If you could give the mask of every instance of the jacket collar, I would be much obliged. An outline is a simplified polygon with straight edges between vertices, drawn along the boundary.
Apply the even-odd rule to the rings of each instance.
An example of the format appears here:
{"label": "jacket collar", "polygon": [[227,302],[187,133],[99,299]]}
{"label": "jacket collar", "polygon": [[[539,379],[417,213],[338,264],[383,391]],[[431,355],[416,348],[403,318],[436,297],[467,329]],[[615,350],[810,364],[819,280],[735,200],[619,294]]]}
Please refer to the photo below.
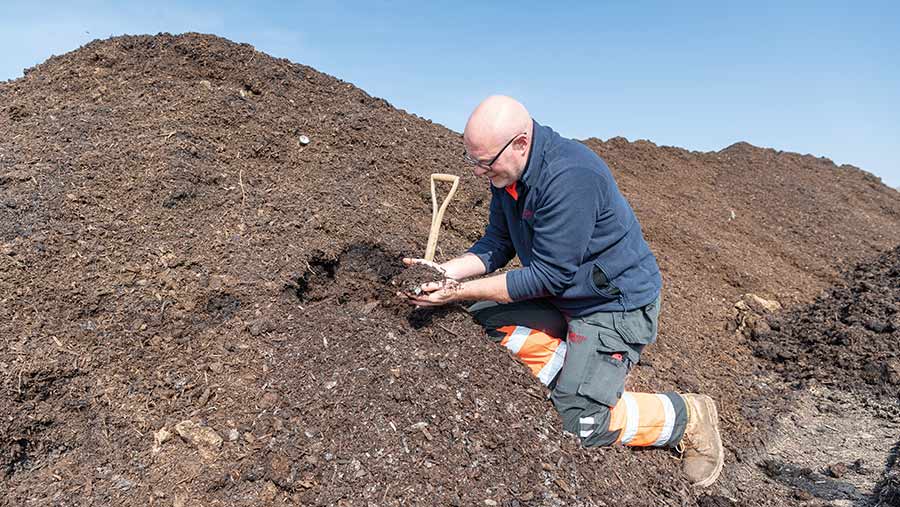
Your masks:
{"label": "jacket collar", "polygon": [[532,141],[526,166],[518,181],[522,183],[528,188],[532,187],[537,180],[543,164],[545,149],[549,136],[549,128],[542,126],[533,120],[533,128]]}

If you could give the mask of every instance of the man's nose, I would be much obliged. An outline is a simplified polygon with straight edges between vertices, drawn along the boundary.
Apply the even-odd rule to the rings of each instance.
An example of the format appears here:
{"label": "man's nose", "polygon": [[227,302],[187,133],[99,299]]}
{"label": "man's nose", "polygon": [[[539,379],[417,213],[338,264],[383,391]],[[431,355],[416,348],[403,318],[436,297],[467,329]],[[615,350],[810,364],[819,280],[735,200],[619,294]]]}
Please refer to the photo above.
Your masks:
{"label": "man's nose", "polygon": [[477,165],[473,167],[473,173],[476,177],[480,177],[487,173],[488,169],[483,167],[479,165]]}

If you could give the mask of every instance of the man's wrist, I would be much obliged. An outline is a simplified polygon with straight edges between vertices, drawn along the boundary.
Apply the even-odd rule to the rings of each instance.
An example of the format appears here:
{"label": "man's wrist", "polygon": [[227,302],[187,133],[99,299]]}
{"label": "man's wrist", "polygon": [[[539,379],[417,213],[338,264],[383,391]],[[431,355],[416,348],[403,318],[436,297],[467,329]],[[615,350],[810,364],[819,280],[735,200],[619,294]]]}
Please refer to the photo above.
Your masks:
{"label": "man's wrist", "polygon": [[450,293],[450,298],[449,302],[453,302],[464,301],[469,299],[469,293],[466,291],[470,289],[470,282],[458,282],[457,284]]}
{"label": "man's wrist", "polygon": [[439,267],[444,273],[444,277],[456,280],[461,280],[473,276],[467,272],[469,271],[466,264],[468,262],[470,257],[477,259],[479,258],[470,252],[467,252],[462,255],[439,265]]}
{"label": "man's wrist", "polygon": [[505,274],[488,277],[479,278],[464,282],[460,282],[452,296],[454,301],[481,301],[485,300],[503,303],[511,302],[506,286],[505,279]]}
{"label": "man's wrist", "polygon": [[448,262],[438,265],[438,268],[442,271],[443,277],[456,280],[460,279],[456,275],[455,271],[452,266],[452,261],[448,261]]}

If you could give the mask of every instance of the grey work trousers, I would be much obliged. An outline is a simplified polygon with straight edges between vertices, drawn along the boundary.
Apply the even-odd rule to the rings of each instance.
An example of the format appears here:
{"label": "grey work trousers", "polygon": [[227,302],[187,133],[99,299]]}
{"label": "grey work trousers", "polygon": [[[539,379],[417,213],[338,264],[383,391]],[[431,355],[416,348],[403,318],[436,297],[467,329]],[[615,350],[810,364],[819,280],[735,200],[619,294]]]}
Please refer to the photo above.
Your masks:
{"label": "grey work trousers", "polygon": [[[619,312],[600,312],[567,320],[550,301],[540,299],[504,304],[489,302],[480,302],[469,307],[469,311],[484,328],[493,341],[500,342],[505,335],[500,329],[506,326],[524,326],[566,340],[567,349],[564,363],[557,377],[549,384],[552,402],[562,418],[564,429],[581,436],[583,446],[604,446],[614,444],[619,438],[621,429],[609,431],[610,411],[623,396],[626,376],[632,367],[639,362],[644,347],[656,340],[660,303],[659,297],[646,306],[629,311]],[[670,400],[674,413],[674,424],[669,437],[659,445],[676,444],[680,441],[686,422],[686,409],[683,399],[675,393],[662,393]]]}

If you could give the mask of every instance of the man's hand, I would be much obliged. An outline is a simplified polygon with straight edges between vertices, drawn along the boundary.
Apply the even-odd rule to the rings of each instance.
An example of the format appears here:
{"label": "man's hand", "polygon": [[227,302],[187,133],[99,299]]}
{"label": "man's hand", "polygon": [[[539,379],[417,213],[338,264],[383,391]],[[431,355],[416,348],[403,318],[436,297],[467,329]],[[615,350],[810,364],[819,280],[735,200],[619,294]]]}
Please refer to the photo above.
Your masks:
{"label": "man's hand", "polygon": [[423,264],[432,267],[442,274],[444,278],[450,278],[456,280],[462,280],[483,275],[486,269],[484,264],[475,254],[467,253],[443,263],[439,264],[422,259],[404,258],[403,262],[408,267],[414,264]]}
{"label": "man's hand", "polygon": [[446,271],[443,267],[433,262],[418,258],[403,258],[403,263],[408,267],[418,264],[424,265],[432,269],[443,278],[441,281],[424,283],[418,286],[413,293],[399,292],[398,296],[405,298],[409,303],[418,306],[426,306],[430,307],[443,305],[452,301],[453,292],[459,287],[459,282],[455,280],[448,278]]}
{"label": "man's hand", "polygon": [[442,275],[446,276],[446,270],[438,264],[424,259],[418,258],[403,258],[402,260],[404,264],[408,267],[412,266],[416,264],[421,264],[429,267],[433,269]]}
{"label": "man's hand", "polygon": [[420,292],[416,295],[399,293],[399,295],[406,297],[408,302],[418,307],[432,307],[441,306],[456,300],[459,292],[460,282],[448,278],[438,282],[431,282],[420,285],[419,288]]}
{"label": "man's hand", "polygon": [[439,265],[422,259],[404,258],[403,262],[407,267],[417,264],[422,264],[436,269],[438,274],[442,276],[444,280],[419,285],[417,294],[399,293],[398,296],[405,298],[411,305],[431,307],[439,306],[456,301],[476,301],[487,300],[505,303],[511,302],[506,282],[505,274],[469,280],[463,282],[459,281],[472,276],[479,276],[485,273],[485,266],[479,258],[473,254],[468,253]]}

